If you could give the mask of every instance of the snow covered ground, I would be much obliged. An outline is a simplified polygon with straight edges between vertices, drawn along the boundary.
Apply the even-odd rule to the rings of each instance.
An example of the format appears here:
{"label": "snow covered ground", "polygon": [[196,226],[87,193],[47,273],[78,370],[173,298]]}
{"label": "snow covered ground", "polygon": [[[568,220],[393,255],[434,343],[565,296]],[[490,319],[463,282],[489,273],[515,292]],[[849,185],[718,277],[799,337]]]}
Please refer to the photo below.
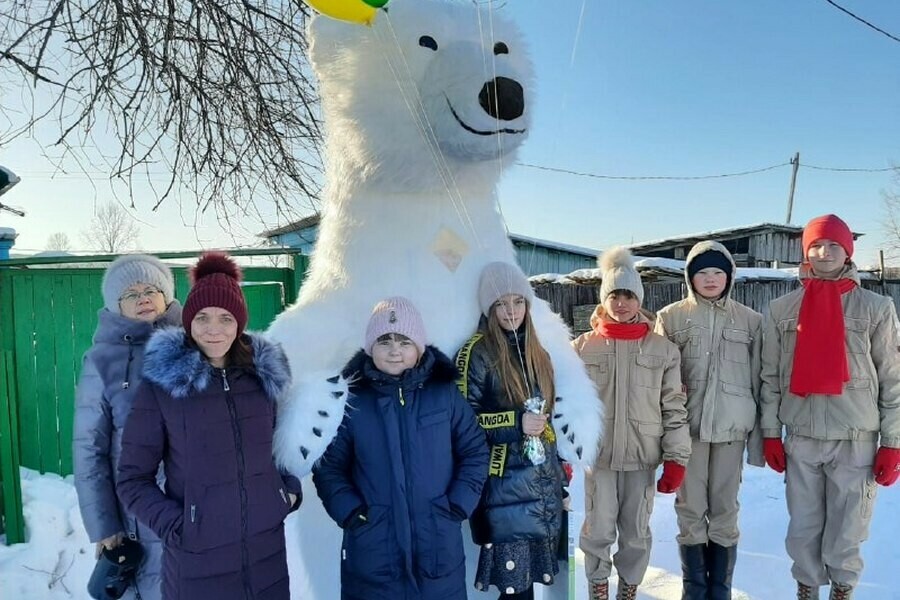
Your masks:
{"label": "snow covered ground", "polygon": [[[4,600],[89,599],[85,587],[94,563],[93,549],[84,532],[71,479],[22,469],[22,486],[28,543],[9,547],[0,545],[0,595]],[[787,521],[782,478],[770,470],[747,467],[744,472],[741,520],[742,538],[735,577],[735,600],[789,600],[794,597],[794,586],[783,542]],[[900,600],[900,501],[900,488],[880,488],[869,540],[864,547],[866,569],[854,600]],[[674,495],[657,495],[652,521],[654,540],[651,565],[639,594],[640,600],[674,600],[680,598],[680,567],[675,539]],[[582,558],[579,553],[576,563],[576,598],[581,600],[587,597]],[[573,498],[583,498],[577,478],[573,485]],[[581,514],[575,513],[572,524],[580,524]],[[828,597],[824,588],[821,597]]]}

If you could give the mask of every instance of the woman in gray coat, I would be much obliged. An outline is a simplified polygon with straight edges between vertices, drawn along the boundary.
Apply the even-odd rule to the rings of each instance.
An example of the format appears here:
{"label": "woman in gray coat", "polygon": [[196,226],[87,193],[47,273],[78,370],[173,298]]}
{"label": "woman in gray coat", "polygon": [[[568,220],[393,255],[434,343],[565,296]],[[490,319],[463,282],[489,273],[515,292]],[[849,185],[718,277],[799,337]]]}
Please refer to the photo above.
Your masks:
{"label": "woman in gray coat", "polygon": [[[126,536],[142,544],[145,557],[137,573],[136,587],[142,600],[154,600],[160,598],[160,574],[161,544],[158,538],[123,509],[116,496],[115,477],[121,450],[121,437],[142,372],[145,344],[155,329],[181,324],[181,305],[174,298],[174,281],[170,269],[155,257],[143,255],[125,255],[111,263],[104,276],[102,291],[105,306],[99,312],[99,321],[91,348],[86,352],[76,395],[73,441],[74,476],[81,514],[90,540],[95,543],[97,556],[104,549],[117,547]],[[135,598],[135,590],[131,587],[124,598]]]}

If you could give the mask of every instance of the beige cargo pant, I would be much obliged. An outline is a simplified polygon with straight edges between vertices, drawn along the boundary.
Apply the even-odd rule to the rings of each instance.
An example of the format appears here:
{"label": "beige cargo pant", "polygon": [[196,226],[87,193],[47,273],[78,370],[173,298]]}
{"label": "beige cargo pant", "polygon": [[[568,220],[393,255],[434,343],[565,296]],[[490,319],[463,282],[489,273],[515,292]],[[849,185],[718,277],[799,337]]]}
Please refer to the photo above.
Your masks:
{"label": "beige cargo pant", "polygon": [[[585,518],[580,537],[580,548],[584,552],[586,576],[589,582],[599,582],[609,578],[613,561],[621,581],[635,585],[641,583],[649,563],[652,539],[649,525],[655,493],[655,470],[617,471],[596,468],[585,478]],[[618,548],[614,560],[610,561],[610,548],[618,541]]]}
{"label": "beige cargo pant", "polygon": [[862,542],[867,539],[876,492],[872,468],[877,445],[876,441],[827,441],[789,434],[784,444],[787,458],[786,475],[786,497],[790,517],[785,548],[793,561],[792,574],[796,581],[813,586],[825,585],[830,581],[857,586],[863,566],[860,551]]}
{"label": "beige cargo pant", "polygon": [[741,481],[745,443],[741,441],[726,443],[707,443],[692,438],[692,448],[684,482],[677,492],[675,503],[679,532],[677,542],[681,545],[706,544],[709,540],[725,548],[736,545],[739,537],[738,520],[739,505],[738,494]]}

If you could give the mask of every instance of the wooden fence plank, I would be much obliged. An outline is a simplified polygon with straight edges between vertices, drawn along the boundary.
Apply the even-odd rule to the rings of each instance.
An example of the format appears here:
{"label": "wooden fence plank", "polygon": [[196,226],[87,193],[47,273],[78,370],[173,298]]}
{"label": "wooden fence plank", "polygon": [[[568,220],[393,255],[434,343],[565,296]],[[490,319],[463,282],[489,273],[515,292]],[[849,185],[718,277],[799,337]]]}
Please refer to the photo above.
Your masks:
{"label": "wooden fence plank", "polygon": [[16,338],[15,343],[15,377],[17,384],[17,401],[19,420],[19,443],[21,465],[36,470],[40,469],[40,436],[36,387],[38,378],[35,368],[33,278],[31,274],[22,275],[16,274],[12,281]]}
{"label": "wooden fence plank", "polygon": [[24,542],[24,520],[22,512],[19,443],[17,428],[15,370],[12,351],[0,351],[0,481],[2,481],[2,511],[4,530],[7,545]]}
{"label": "wooden fence plank", "polygon": [[34,359],[36,378],[34,390],[36,396],[31,400],[38,406],[38,419],[40,450],[40,472],[60,473],[60,454],[58,432],[60,427],[57,410],[56,368],[55,351],[56,341],[53,321],[57,315],[53,312],[53,300],[54,296],[52,272],[48,272],[33,277],[34,309]]}
{"label": "wooden fence plank", "polygon": [[53,324],[55,343],[55,364],[57,399],[56,405],[58,446],[59,450],[59,474],[68,475],[72,473],[72,426],[74,415],[74,394],[76,382],[76,362],[75,358],[72,293],[72,276],[63,275],[55,277],[53,283],[54,290],[53,303]]}

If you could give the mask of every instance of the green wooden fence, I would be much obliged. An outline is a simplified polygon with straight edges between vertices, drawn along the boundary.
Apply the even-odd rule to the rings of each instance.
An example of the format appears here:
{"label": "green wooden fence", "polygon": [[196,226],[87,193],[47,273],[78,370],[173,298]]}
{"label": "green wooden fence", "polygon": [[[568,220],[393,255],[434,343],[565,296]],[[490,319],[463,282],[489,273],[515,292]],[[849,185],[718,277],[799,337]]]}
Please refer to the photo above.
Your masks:
{"label": "green wooden fence", "polygon": [[[65,475],[72,474],[72,425],[74,413],[74,394],[81,367],[81,357],[89,347],[97,322],[97,312],[103,305],[101,286],[104,266],[88,265],[81,268],[71,263],[109,262],[114,256],[86,257],[3,261],[0,265],[0,481],[2,492],[2,524],[9,544],[23,541],[18,466]],[[295,254],[292,268],[264,267],[245,267],[243,290],[248,303],[249,329],[264,330],[284,307],[294,302],[307,265],[307,257]],[[173,266],[176,282],[176,298],[185,299],[189,286],[186,267]],[[158,253],[161,259],[192,258],[199,253]],[[233,255],[285,254],[284,250],[264,251],[234,251]]]}

